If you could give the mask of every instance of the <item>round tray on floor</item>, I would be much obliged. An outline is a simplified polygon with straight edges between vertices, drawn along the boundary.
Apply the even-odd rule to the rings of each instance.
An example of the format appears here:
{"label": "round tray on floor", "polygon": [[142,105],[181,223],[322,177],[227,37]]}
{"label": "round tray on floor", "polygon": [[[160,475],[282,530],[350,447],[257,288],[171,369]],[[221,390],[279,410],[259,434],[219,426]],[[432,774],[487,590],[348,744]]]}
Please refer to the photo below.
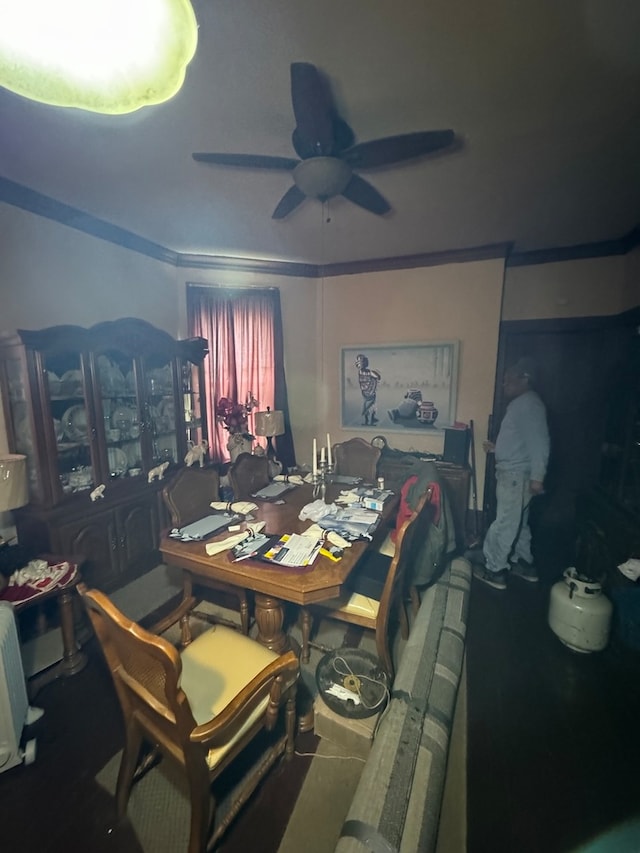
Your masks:
{"label": "round tray on floor", "polygon": [[[374,655],[356,648],[343,648],[328,653],[320,660],[316,669],[316,681],[321,697],[330,709],[343,717],[361,719],[372,716],[384,709],[389,693],[388,677]],[[355,697],[337,696],[329,692],[333,685],[345,689]]]}

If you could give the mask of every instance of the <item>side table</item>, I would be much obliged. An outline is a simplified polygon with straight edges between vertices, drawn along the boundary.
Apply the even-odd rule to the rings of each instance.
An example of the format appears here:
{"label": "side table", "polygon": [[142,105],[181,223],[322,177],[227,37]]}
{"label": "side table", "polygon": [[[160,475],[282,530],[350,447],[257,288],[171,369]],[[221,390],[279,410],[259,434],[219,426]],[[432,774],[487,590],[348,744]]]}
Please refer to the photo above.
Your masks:
{"label": "side table", "polygon": [[78,583],[82,580],[78,561],[47,554],[39,557],[52,565],[69,562],[70,572],[61,578],[60,582],[46,591],[35,591],[27,597],[17,597],[15,587],[6,587],[0,594],[0,600],[10,601],[17,615],[50,599],[56,599],[58,605],[63,646],[63,659],[52,666],[42,674],[37,674],[30,679],[29,691],[32,695],[45,684],[60,676],[69,677],[81,671],[87,663],[87,656],[78,646],[75,634],[73,606],[73,596]]}

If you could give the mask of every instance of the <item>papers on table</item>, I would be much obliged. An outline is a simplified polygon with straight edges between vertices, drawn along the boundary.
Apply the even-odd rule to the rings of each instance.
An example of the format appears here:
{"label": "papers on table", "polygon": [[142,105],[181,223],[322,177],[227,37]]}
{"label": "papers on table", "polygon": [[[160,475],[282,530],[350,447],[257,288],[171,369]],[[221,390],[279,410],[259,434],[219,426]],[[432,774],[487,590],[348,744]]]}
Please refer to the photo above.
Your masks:
{"label": "papers on table", "polygon": [[275,541],[271,546],[262,556],[264,560],[288,567],[301,567],[310,565],[315,559],[322,545],[322,541],[308,536],[297,534],[285,534]]}

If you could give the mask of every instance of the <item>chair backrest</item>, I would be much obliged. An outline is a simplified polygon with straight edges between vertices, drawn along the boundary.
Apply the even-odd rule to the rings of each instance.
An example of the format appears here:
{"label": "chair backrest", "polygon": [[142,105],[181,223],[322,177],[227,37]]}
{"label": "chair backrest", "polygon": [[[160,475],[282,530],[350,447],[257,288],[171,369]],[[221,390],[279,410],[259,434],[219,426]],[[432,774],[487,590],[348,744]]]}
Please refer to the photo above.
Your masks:
{"label": "chair backrest", "polygon": [[252,495],[265,486],[269,484],[269,464],[266,456],[258,456],[247,453],[240,453],[228,470],[228,476],[235,500],[250,500]]}
{"label": "chair backrest", "polygon": [[335,472],[342,475],[362,478],[366,482],[375,484],[377,473],[377,464],[381,454],[380,448],[374,447],[362,437],[355,437],[344,442],[335,445],[333,449],[333,457],[335,461]]}
{"label": "chair backrest", "polygon": [[414,562],[430,526],[433,512],[431,503],[432,489],[428,488],[420,498],[414,512],[402,525],[397,534],[394,555],[388,571],[379,605],[376,623],[376,643],[378,655],[389,675],[393,677],[393,666],[391,650],[392,639],[390,632],[393,617],[404,604],[408,569]]}
{"label": "chair backrest", "polygon": [[168,641],[147,631],[124,615],[101,591],[87,588],[81,584],[79,590],[110,669],[126,725],[134,718],[152,742],[161,744],[178,758],[190,751],[190,734],[196,726],[187,698],[179,686],[182,665],[179,653]]}
{"label": "chair backrest", "polygon": [[219,473],[213,468],[198,468],[184,467],[176,475],[163,489],[162,494],[164,502],[170,514],[172,527],[182,527],[211,513],[210,502],[220,500],[219,483]]}

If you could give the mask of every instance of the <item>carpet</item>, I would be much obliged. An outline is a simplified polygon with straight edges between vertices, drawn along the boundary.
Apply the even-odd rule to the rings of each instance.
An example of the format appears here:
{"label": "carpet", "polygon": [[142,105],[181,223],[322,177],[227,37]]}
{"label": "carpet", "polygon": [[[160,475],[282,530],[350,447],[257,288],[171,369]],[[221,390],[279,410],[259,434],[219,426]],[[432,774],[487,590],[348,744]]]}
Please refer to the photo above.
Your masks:
{"label": "carpet", "polygon": [[361,759],[344,755],[342,747],[322,738],[307,774],[277,853],[329,853],[334,850],[361,774],[364,763]]}
{"label": "carpet", "polygon": [[[176,853],[187,848],[189,833],[189,799],[184,776],[173,762],[161,761],[159,765],[148,772],[132,789],[127,812],[138,840],[145,853]],[[119,751],[96,776],[97,782],[114,796],[121,755]]]}
{"label": "carpet", "polygon": [[[119,609],[132,619],[136,621],[153,612],[181,593],[182,589],[182,579],[180,570],[161,564],[153,570],[111,594],[110,597]],[[21,644],[22,660],[26,678],[31,678],[62,660],[63,654],[63,645],[60,627],[56,627]]]}

